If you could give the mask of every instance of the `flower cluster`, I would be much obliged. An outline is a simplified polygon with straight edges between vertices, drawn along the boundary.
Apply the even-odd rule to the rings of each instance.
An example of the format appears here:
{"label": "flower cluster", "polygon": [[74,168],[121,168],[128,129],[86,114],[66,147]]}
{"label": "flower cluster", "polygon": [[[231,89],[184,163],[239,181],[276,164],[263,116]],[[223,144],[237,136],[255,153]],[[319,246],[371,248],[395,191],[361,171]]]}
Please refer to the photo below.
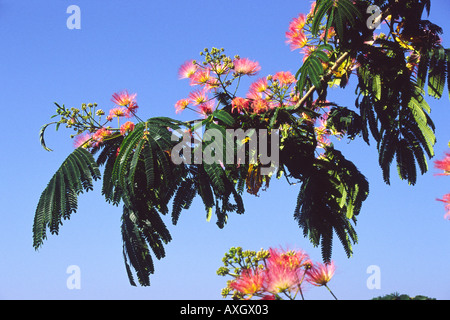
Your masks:
{"label": "flower cluster", "polygon": [[217,98],[220,92],[230,97],[232,95],[231,91],[237,92],[237,86],[235,90],[229,90],[235,80],[239,80],[244,76],[254,76],[259,72],[261,68],[258,62],[237,56],[231,58],[223,54],[224,49],[211,48],[211,50],[205,49],[199,55],[205,56],[205,60],[202,64],[194,60],[186,61],[179,69],[179,79],[189,79],[190,85],[197,88],[191,92],[187,98],[178,100],[175,104],[176,114],[188,108],[206,117],[219,107],[219,102]]}
{"label": "flower cluster", "polygon": [[327,41],[331,40],[336,35],[335,31],[333,27],[327,29],[323,28],[319,38],[315,40],[310,31],[310,23],[312,22],[315,12],[316,2],[314,1],[311,6],[310,12],[306,15],[301,13],[296,17],[292,19],[289,25],[288,30],[285,34],[286,38],[286,43],[289,44],[292,51],[297,50],[301,50],[301,52],[307,56],[313,51],[318,44],[316,40],[320,42]]}
{"label": "flower cluster", "polygon": [[315,286],[325,286],[329,289],[327,285],[334,275],[335,269],[334,263],[313,263],[307,254],[301,250],[284,250],[271,248],[257,252],[249,250],[245,251],[239,248],[232,248],[225,255],[223,259],[224,266],[217,271],[219,276],[231,275],[234,279],[227,282],[227,287],[222,290],[222,296],[225,297],[231,295],[233,299],[243,299],[247,300],[255,297],[266,300],[279,300],[284,298],[295,299],[299,293],[303,297],[303,289],[307,284],[311,284]]}
{"label": "flower cluster", "polygon": [[[186,61],[179,69],[179,79],[190,79],[190,85],[197,87],[185,98],[178,100],[175,104],[176,114],[188,108],[206,117],[221,105],[217,98],[221,95],[231,100],[231,111],[235,114],[262,114],[273,109],[283,107],[293,107],[299,100],[299,95],[296,91],[295,85],[297,81],[294,75],[289,71],[282,71],[258,79],[251,83],[247,92],[244,96],[236,96],[240,78],[244,76],[255,76],[261,69],[258,62],[236,56],[232,59],[223,54],[224,49],[218,49],[212,48],[212,50],[205,49],[201,54],[206,56],[205,62],[201,63],[194,60]],[[237,80],[238,84],[234,88],[229,87]]]}
{"label": "flower cluster", "polygon": [[[326,28],[322,25],[321,30],[318,36],[313,35],[311,31],[311,26],[315,13],[316,2],[313,1],[310,12],[306,15],[302,13],[292,19],[285,34],[286,38],[286,42],[290,47],[292,51],[296,50],[300,50],[300,53],[303,54],[303,62],[305,62],[318,48],[321,44],[328,44],[331,49],[331,44],[336,44],[336,33],[333,27]],[[340,65],[333,73],[339,79],[358,68],[358,65],[355,59],[349,59]],[[323,70],[326,70],[333,66],[328,62],[322,61]],[[337,85],[340,80],[335,80],[329,84],[332,85]],[[326,50],[324,50],[329,56],[333,53]]]}
{"label": "flower cluster", "polygon": [[[445,157],[441,160],[435,160],[434,165],[435,163],[435,168],[436,168],[443,171],[442,173],[436,174],[438,175],[449,176],[450,174],[450,152],[446,152]],[[450,194],[445,194],[442,199],[436,199],[441,202],[445,203],[446,214],[445,214],[444,218],[450,220]]]}
{"label": "flower cluster", "polygon": [[[105,113],[102,109],[97,109],[97,104],[82,104],[81,109],[75,108],[67,109],[63,106],[57,105],[57,113],[61,118],[58,124],[66,124],[66,127],[74,129],[77,133],[71,136],[74,138],[74,148],[80,147],[88,149],[98,147],[106,140],[117,137],[121,135],[123,136],[134,130],[135,123],[131,121],[127,121],[121,124],[120,121],[121,118],[130,118],[136,115],[136,111],[138,107],[136,100],[136,94],[131,94],[126,91],[112,94],[112,101],[115,105],[109,112],[105,120],[101,121]],[[108,124],[115,118],[117,118],[117,128],[113,128]]]}

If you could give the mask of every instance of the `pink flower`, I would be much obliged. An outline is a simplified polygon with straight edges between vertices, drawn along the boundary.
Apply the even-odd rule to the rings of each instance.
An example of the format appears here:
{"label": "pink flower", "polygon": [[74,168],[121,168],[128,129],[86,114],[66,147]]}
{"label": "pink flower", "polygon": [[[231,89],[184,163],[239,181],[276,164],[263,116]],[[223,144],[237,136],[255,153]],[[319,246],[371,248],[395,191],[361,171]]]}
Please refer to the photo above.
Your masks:
{"label": "pink flower", "polygon": [[249,88],[249,92],[247,96],[249,98],[253,98],[262,97],[261,93],[265,92],[268,88],[267,78],[261,78],[251,84]]}
{"label": "pink flower", "polygon": [[232,100],[232,111],[236,110],[239,113],[244,110],[248,110],[249,108],[249,100],[241,97],[237,97]]}
{"label": "pink flower", "polygon": [[258,71],[260,71],[261,67],[260,67],[258,62],[256,62],[252,61],[247,58],[239,58],[241,59],[236,59],[233,61],[234,65],[234,69],[237,74],[241,74],[248,75],[253,76],[251,75],[256,75]]}
{"label": "pink flower", "polygon": [[120,132],[123,136],[124,135],[129,132],[133,131],[135,127],[135,124],[133,122],[129,121],[127,121],[127,122],[120,126]]}
{"label": "pink flower", "polygon": [[204,69],[201,69],[196,72],[190,76],[191,84],[192,86],[197,85],[203,85],[207,84],[210,80],[211,78],[210,73],[212,71],[208,68]]}
{"label": "pink flower", "polygon": [[198,66],[193,63],[193,60],[188,60],[190,61],[187,61],[179,68],[178,73],[180,79],[190,79],[196,72],[198,68]]}
{"label": "pink flower", "polygon": [[306,18],[304,14],[300,14],[298,17],[293,19],[290,24],[288,30],[285,35],[287,39],[286,43],[290,45],[291,50],[299,49],[305,47],[308,41],[307,37],[303,30],[306,22]]}
{"label": "pink flower", "polygon": [[260,99],[255,99],[252,103],[252,108],[254,113],[259,114],[266,112],[269,108],[269,106],[266,100],[259,98]]}
{"label": "pink flower", "polygon": [[445,219],[450,220],[450,194],[447,194],[443,196],[443,199],[437,199],[437,201],[440,201],[446,204],[445,207],[445,208],[447,212],[444,217]]}
{"label": "pink flower", "polygon": [[291,21],[289,26],[289,30],[296,31],[302,31],[306,23],[306,17],[305,15],[301,13],[295,18]]}
{"label": "pink flower", "polygon": [[184,99],[178,100],[175,105],[176,112],[177,114],[184,110],[189,104],[190,102],[190,100],[186,98]]}
{"label": "pink flower", "polygon": [[252,269],[246,269],[242,271],[240,276],[230,283],[229,287],[234,290],[235,290],[244,295],[253,295],[261,290],[264,282],[265,276],[263,271],[259,270],[255,271]]}
{"label": "pink flower", "polygon": [[122,117],[128,117],[130,116],[127,108],[121,107],[117,107],[110,110],[109,115],[107,118],[107,119],[111,119],[115,117],[119,118]]}
{"label": "pink flower", "polygon": [[311,5],[311,9],[310,10],[309,15],[314,15],[315,12],[316,2],[315,0]]}
{"label": "pink flower", "polygon": [[126,90],[119,93],[114,93],[111,100],[116,104],[116,105],[126,107],[124,106],[135,105],[136,103],[136,98],[137,94],[129,94]]}
{"label": "pink flower", "polygon": [[291,250],[293,251],[283,251],[270,248],[269,251],[270,255],[268,259],[268,263],[270,266],[275,265],[283,265],[292,269],[295,270],[304,266],[310,262],[309,256],[304,252],[299,250],[297,251]]}
{"label": "pink flower", "polygon": [[130,114],[135,112],[135,111],[138,107],[136,100],[136,98],[137,94],[129,94],[126,90],[119,93],[114,93],[112,97],[112,102],[119,106],[127,108],[127,112],[126,117],[130,117]]}
{"label": "pink flower", "polygon": [[[331,39],[336,34],[334,28],[332,27],[328,29],[327,38],[327,40]],[[326,31],[324,30],[320,37],[322,41],[325,37],[325,33]]]}
{"label": "pink flower", "polygon": [[200,114],[204,115],[206,117],[213,112],[215,103],[215,100],[210,100],[203,103],[202,103],[198,106],[198,110]]}
{"label": "pink flower", "polygon": [[304,56],[303,58],[303,62],[305,62],[308,57],[316,50],[316,47],[314,46],[308,46],[305,48],[303,48],[302,52]]}
{"label": "pink flower", "polygon": [[94,146],[98,146],[107,138],[112,135],[112,132],[109,130],[105,128],[100,128],[102,129],[99,129],[92,135],[93,143]]}
{"label": "pink flower", "polygon": [[436,175],[450,175],[450,152],[447,152],[444,159],[442,160],[436,160],[434,163],[436,168],[441,170],[445,172]]}
{"label": "pink flower", "polygon": [[273,80],[277,80],[279,82],[280,86],[289,86],[297,81],[293,74],[289,71],[285,72],[282,71],[277,73],[273,76]]}
{"label": "pink flower", "polygon": [[200,105],[208,101],[207,91],[205,90],[195,90],[189,94],[189,98],[193,105],[198,106],[196,105]]}
{"label": "pink flower", "polygon": [[91,138],[91,136],[89,133],[85,133],[83,134],[77,135],[74,139],[74,148],[78,148],[80,147],[85,148],[89,148],[91,144],[90,142]]}
{"label": "pink flower", "polygon": [[305,266],[310,264],[310,260],[308,255],[302,251],[286,251],[269,248],[269,257],[266,262],[267,266],[267,270],[265,288],[268,292],[274,293],[278,293],[286,290],[290,291],[294,290],[298,290],[301,285],[304,276]]}
{"label": "pink flower", "polygon": [[283,264],[272,264],[266,269],[265,282],[264,287],[267,292],[274,293],[279,293],[285,291],[285,290],[290,291],[297,289],[300,284],[300,276],[299,269],[292,269],[289,265]]}
{"label": "pink flower", "polygon": [[324,286],[330,281],[333,276],[335,272],[335,267],[334,262],[329,262],[331,263],[327,263],[323,264],[319,263],[315,265],[309,270],[307,272],[307,281],[312,284],[316,286]]}

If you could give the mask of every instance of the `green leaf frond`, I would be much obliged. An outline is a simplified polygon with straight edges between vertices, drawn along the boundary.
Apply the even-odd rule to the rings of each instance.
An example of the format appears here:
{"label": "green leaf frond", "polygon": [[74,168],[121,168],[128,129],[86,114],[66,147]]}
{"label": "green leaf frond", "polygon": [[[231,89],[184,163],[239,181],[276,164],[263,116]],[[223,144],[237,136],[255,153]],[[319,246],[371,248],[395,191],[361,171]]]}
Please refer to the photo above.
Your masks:
{"label": "green leaf frond", "polygon": [[93,181],[100,179],[100,173],[99,168],[92,155],[86,149],[78,148],[73,151],[65,160],[56,172],[41,195],[35,213],[33,228],[33,248],[38,249],[46,238],[46,231],[49,227],[51,234],[58,234],[60,225],[64,219],[69,219],[71,214],[76,212],[78,204],[77,199],[79,195],[93,189]]}

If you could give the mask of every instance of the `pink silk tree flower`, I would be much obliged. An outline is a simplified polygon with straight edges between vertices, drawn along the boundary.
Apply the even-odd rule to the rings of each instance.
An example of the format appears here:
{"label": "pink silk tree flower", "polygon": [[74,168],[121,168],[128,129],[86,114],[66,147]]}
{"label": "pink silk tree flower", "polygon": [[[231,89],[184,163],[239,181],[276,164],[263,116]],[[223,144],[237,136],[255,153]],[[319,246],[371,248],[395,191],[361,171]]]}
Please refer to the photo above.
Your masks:
{"label": "pink silk tree flower", "polygon": [[178,71],[179,78],[182,79],[190,79],[196,72],[198,68],[198,66],[193,63],[193,60],[188,60],[190,61],[186,61],[183,65],[181,65]]}
{"label": "pink silk tree flower", "polygon": [[261,114],[264,113],[269,110],[269,106],[266,100],[259,98],[260,99],[256,99],[251,103],[253,113],[257,114]]}
{"label": "pink silk tree flower", "polygon": [[117,107],[110,110],[108,119],[111,119],[115,117],[119,118],[122,117],[128,117],[130,116],[127,108],[123,107]]}
{"label": "pink silk tree flower", "polygon": [[306,23],[306,17],[303,13],[300,14],[290,22],[289,29],[292,30],[299,31],[303,30],[304,27]]}
{"label": "pink silk tree flower", "polygon": [[335,267],[334,262],[329,262],[331,263],[323,263],[325,264],[319,263],[317,264],[307,271],[307,281],[312,284],[316,286],[326,286],[327,284],[332,278],[335,272]]}
{"label": "pink silk tree flower", "polygon": [[133,107],[136,103],[136,98],[137,94],[129,94],[127,90],[126,90],[119,93],[114,93],[111,100],[112,100],[112,102],[119,106],[123,106],[122,107],[133,105]]}
{"label": "pink silk tree flower", "polygon": [[290,45],[291,50],[301,49],[307,45],[308,39],[306,35],[303,30],[306,22],[306,18],[304,14],[300,14],[298,17],[293,19],[290,23],[288,31],[285,33],[286,39],[287,37],[286,43]]}
{"label": "pink silk tree flower", "polygon": [[258,71],[260,71],[261,67],[260,67],[258,62],[252,61],[247,58],[238,58],[240,59],[235,59],[233,62],[234,66],[234,70],[236,74],[243,75],[250,75],[248,76],[256,75]]}
{"label": "pink silk tree flower", "polygon": [[257,293],[261,291],[263,286],[265,275],[263,271],[259,269],[255,271],[252,269],[246,269],[242,271],[241,275],[230,283],[229,286],[231,289],[235,290],[244,295],[248,295],[252,296]]}
{"label": "pink silk tree flower", "polygon": [[296,79],[292,73],[288,71],[287,72],[281,71],[279,72],[278,72],[273,76],[273,80],[275,80],[279,82],[280,86],[289,86],[295,83],[296,81]]}
{"label": "pink silk tree flower", "polygon": [[283,265],[288,267],[292,269],[297,269],[303,267],[305,264],[310,262],[309,256],[304,252],[300,250],[292,250],[288,251],[278,250],[270,247],[269,251],[270,255],[267,262],[269,266],[274,265]]}
{"label": "pink silk tree flower", "polygon": [[304,55],[303,60],[304,63],[308,58],[316,49],[316,47],[314,46],[308,46],[304,48],[303,47],[302,54]]}
{"label": "pink silk tree flower", "polygon": [[208,98],[206,90],[195,90],[189,94],[189,98],[193,105],[197,106],[202,104],[208,101]]}
{"label": "pink silk tree flower", "polygon": [[191,82],[191,86],[200,85],[206,85],[211,79],[211,69],[207,68],[203,69],[201,69],[192,74],[189,78],[190,78]]}
{"label": "pink silk tree flower", "polygon": [[202,103],[198,106],[198,112],[206,117],[210,114],[212,114],[214,109],[215,101],[216,100],[209,100]]}
{"label": "pink silk tree flower", "polygon": [[261,78],[251,84],[249,88],[249,92],[248,96],[250,97],[254,97],[256,96],[261,97],[261,93],[265,92],[268,88],[267,78],[263,77],[265,78]]}
{"label": "pink silk tree flower", "polygon": [[437,201],[440,201],[446,204],[445,207],[445,208],[447,212],[444,217],[444,219],[450,220],[450,194],[447,194],[443,196],[443,199],[437,199]]}
{"label": "pink silk tree flower", "polygon": [[90,142],[91,138],[92,138],[90,134],[89,133],[86,133],[78,135],[74,138],[74,148],[77,148],[81,147],[85,148],[89,148],[91,143]]}
{"label": "pink silk tree flower", "polygon": [[441,170],[445,172],[436,175],[450,175],[450,152],[447,152],[444,159],[442,160],[436,160],[434,163],[436,168]]}
{"label": "pink silk tree flower", "polygon": [[107,138],[112,135],[112,131],[109,130],[105,128],[99,128],[92,136],[93,142],[93,146],[98,146]]}
{"label": "pink silk tree flower", "polygon": [[264,286],[265,291],[269,292],[274,294],[279,293],[286,291],[290,291],[297,290],[301,282],[302,275],[299,268],[292,268],[286,264],[272,264],[266,268],[266,272]]}
{"label": "pink silk tree flower", "polygon": [[125,134],[134,130],[135,126],[134,122],[128,121],[127,122],[122,125],[121,124],[120,131],[121,135],[125,135]]}
{"label": "pink silk tree flower", "polygon": [[183,111],[189,105],[190,101],[190,100],[186,98],[184,99],[178,100],[175,105],[176,112],[177,114]]}
{"label": "pink silk tree flower", "polygon": [[241,113],[244,110],[248,110],[249,106],[249,100],[241,97],[237,97],[232,100],[232,111],[237,111],[237,113]]}

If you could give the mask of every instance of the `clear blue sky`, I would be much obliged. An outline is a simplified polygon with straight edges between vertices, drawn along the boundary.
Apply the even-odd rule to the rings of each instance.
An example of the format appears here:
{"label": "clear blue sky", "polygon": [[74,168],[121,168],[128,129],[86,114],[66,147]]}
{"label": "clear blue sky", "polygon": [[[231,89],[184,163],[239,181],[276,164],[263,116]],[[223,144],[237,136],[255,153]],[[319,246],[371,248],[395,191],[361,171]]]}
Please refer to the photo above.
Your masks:
{"label": "clear blue sky", "polygon": [[[121,209],[107,204],[101,196],[99,181],[94,190],[79,197],[79,211],[62,226],[59,236],[50,236],[37,253],[32,246],[32,226],[35,208],[41,193],[54,173],[72,149],[71,130],[48,131],[47,144],[56,151],[48,153],[39,144],[38,133],[41,125],[48,122],[55,109],[54,102],[76,107],[83,103],[96,102],[107,111],[112,105],[110,99],[113,92],[127,89],[138,94],[139,117],[170,116],[183,120],[192,118],[192,114],[175,115],[173,104],[186,96],[190,89],[186,81],[177,80],[177,69],[185,60],[197,57],[204,47],[224,47],[229,55],[237,54],[259,61],[262,75],[283,71],[296,72],[302,57],[286,45],[284,34],[292,17],[309,10],[310,1],[162,1],[72,0],[24,1],[0,0],[0,86],[4,136],[2,140],[1,175],[0,290],[0,299],[218,299],[227,279],[215,275],[224,253],[233,246],[255,249],[282,246],[305,249],[314,260],[320,260],[320,248],[312,248],[292,217],[299,186],[288,186],[284,180],[272,182],[270,189],[259,197],[245,196],[246,214],[230,216],[225,230],[218,229],[213,219],[207,223],[202,203],[197,199],[190,211],[183,212],[177,226],[170,226],[170,217],[165,217],[174,239],[166,248],[167,258],[155,262],[156,272],[152,277],[150,288],[136,288],[129,285],[123,261],[120,228]],[[397,179],[394,167],[392,186],[383,183],[374,145],[370,147],[362,143],[343,141],[336,145],[369,178],[371,191],[358,220],[359,243],[354,247],[354,256],[348,259],[337,241],[333,255],[338,271],[330,286],[339,299],[367,299],[397,291],[413,295],[421,294],[441,299],[450,299],[450,222],[444,220],[444,206],[434,200],[450,191],[450,178],[434,176],[434,169],[420,179],[414,188]],[[446,95],[442,101],[429,100],[437,127],[437,156],[443,156],[450,138],[450,104]],[[450,47],[449,1],[433,0],[431,20],[445,29],[444,45]],[[73,4],[81,8],[81,30],[68,30],[66,8]],[[381,290],[369,290],[366,285],[367,267],[377,265],[381,272]],[[66,268],[75,264],[81,269],[81,289],[68,290]],[[355,98],[352,89],[333,93],[335,100],[343,105],[353,106]],[[313,288],[304,295],[310,299],[330,299],[330,294],[319,288]]]}

